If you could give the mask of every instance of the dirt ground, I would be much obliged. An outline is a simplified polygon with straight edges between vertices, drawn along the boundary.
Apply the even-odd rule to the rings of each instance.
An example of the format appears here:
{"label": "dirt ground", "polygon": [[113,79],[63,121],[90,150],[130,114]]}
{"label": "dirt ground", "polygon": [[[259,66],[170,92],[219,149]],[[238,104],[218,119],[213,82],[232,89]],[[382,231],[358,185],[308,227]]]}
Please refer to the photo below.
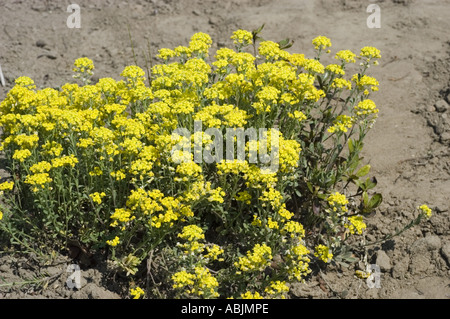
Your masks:
{"label": "dirt ground", "polygon": [[[276,41],[289,38],[296,42],[288,51],[313,55],[312,39],[320,34],[331,38],[334,52],[345,48],[357,52],[365,45],[375,46],[382,51],[381,64],[370,72],[380,81],[380,92],[372,96],[381,111],[378,120],[366,141],[364,155],[378,181],[377,191],[383,193],[384,201],[376,215],[368,220],[367,241],[373,241],[393,232],[411,219],[417,206],[426,203],[435,212],[431,219],[385,243],[368,247],[367,262],[381,267],[380,288],[369,288],[366,282],[353,276],[358,264],[345,268],[330,268],[312,277],[306,283],[292,286],[292,298],[354,298],[383,299],[404,298],[415,299],[450,299],[450,234],[449,230],[450,170],[450,42],[450,0],[314,0],[230,0],[139,0],[133,1],[111,0],[94,1],[78,0],[63,1],[47,0],[0,0],[0,61],[7,87],[0,86],[0,101],[4,98],[17,77],[26,75],[34,79],[38,87],[55,87],[71,81],[71,68],[76,57],[87,56],[95,62],[96,76],[117,78],[126,65],[134,64],[133,51],[140,66],[144,67],[148,51],[154,56],[159,48],[186,45],[193,33],[201,31],[210,34],[214,41],[213,49],[232,44],[229,36],[239,28],[253,30],[265,23],[263,37]],[[67,284],[69,259],[63,258],[51,265],[38,265],[35,261],[0,253],[0,298],[124,298],[124,294],[102,265],[81,271],[81,289],[69,290]],[[81,28],[67,28],[67,6],[75,2],[81,7]],[[370,14],[366,10],[370,3],[377,3],[381,10],[381,28],[368,28],[366,21]],[[33,285],[20,284],[32,279],[39,280],[43,276],[49,278],[40,289]]]}

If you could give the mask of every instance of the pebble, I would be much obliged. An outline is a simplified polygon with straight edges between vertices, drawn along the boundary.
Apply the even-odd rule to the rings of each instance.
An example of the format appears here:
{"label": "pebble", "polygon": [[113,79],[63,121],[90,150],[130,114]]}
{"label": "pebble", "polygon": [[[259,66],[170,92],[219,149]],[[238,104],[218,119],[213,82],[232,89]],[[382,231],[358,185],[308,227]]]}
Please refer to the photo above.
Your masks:
{"label": "pebble", "polygon": [[46,46],[47,45],[45,41],[41,40],[37,40],[39,41],[36,41],[36,46],[40,48],[42,48]]}
{"label": "pebble", "polygon": [[392,267],[389,256],[382,250],[380,250],[377,252],[376,263],[380,268],[380,270],[386,272],[386,271],[390,271]]}
{"label": "pebble", "polygon": [[447,111],[449,107],[449,104],[443,99],[438,101],[435,104],[436,111],[442,113]]}
{"label": "pebble", "polygon": [[447,263],[450,267],[450,243],[447,243],[441,247],[441,252]]}
{"label": "pebble", "polygon": [[441,240],[439,237],[440,236],[433,235],[429,235],[431,236],[427,236],[424,238],[428,249],[430,251],[436,250],[440,249],[442,245]]}

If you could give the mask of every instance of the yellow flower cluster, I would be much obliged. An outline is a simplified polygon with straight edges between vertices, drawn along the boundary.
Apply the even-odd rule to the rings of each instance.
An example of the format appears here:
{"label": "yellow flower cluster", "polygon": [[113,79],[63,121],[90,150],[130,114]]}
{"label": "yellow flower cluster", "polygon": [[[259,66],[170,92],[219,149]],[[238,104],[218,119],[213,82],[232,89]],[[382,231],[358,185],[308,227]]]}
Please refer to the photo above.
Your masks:
{"label": "yellow flower cluster", "polygon": [[376,115],[379,111],[376,106],[376,104],[371,100],[369,98],[358,103],[354,108],[355,111],[358,116],[362,116],[367,115],[374,114]]}
{"label": "yellow flower cluster", "polygon": [[92,70],[94,70],[94,65],[92,60],[88,58],[84,57],[82,58],[80,58],[75,61],[73,71],[77,73],[85,73],[91,75],[93,74]]}
{"label": "yellow flower cluster", "polygon": [[336,88],[340,89],[347,88],[345,89],[350,90],[352,89],[352,85],[350,81],[341,78],[337,78],[335,79],[334,79],[331,85],[332,88]]}
{"label": "yellow flower cluster", "polygon": [[244,46],[249,45],[253,43],[253,36],[251,32],[244,30],[240,29],[236,31],[235,31],[231,37],[232,40],[234,40],[234,44],[238,45],[242,45]]}
{"label": "yellow flower cluster", "polygon": [[295,279],[299,281],[304,280],[304,277],[310,273],[312,269],[309,269],[309,265],[310,259],[307,255],[311,252],[302,244],[297,244],[290,249],[287,254],[287,259],[289,279]]}
{"label": "yellow flower cluster", "polygon": [[314,255],[326,263],[330,263],[333,257],[333,255],[329,248],[330,247],[328,247],[324,245],[319,245],[315,247],[315,253]]}
{"label": "yellow flower cluster", "polygon": [[366,88],[367,87],[371,87],[369,88],[373,91],[378,91],[378,87],[379,83],[374,77],[369,77],[371,76],[364,75],[360,77],[360,76],[356,74],[352,77],[352,81],[354,81],[358,89],[362,91],[364,90],[364,94],[368,96],[369,92]]}
{"label": "yellow flower cluster", "polygon": [[361,49],[360,57],[363,57],[369,59],[373,59],[381,58],[380,50],[374,47],[366,46]]}
{"label": "yellow flower cluster", "polygon": [[[289,289],[285,280],[302,280],[309,272],[309,251],[302,240],[306,233],[285,201],[292,196],[285,189],[300,179],[302,159],[305,132],[316,119],[318,107],[328,103],[345,89],[360,94],[366,90],[377,91],[379,83],[370,76],[354,76],[351,81],[344,79],[346,63],[354,63],[356,55],[348,50],[339,51],[335,57],[337,64],[323,65],[319,59],[322,50],[329,51],[331,40],[324,36],[317,36],[312,42],[317,55],[314,59],[286,51],[282,44],[271,41],[254,42],[254,33],[240,29],[232,34],[235,49],[219,48],[212,62],[207,59],[212,43],[210,35],[199,32],[191,37],[188,45],[160,49],[157,56],[163,62],[153,66],[148,74],[136,65],[126,66],[121,73],[122,79],[103,78],[93,85],[89,81],[95,68],[92,59],[78,58],[74,64],[75,78],[82,80],[83,85],[67,83],[59,89],[48,88],[37,91],[34,81],[27,77],[20,77],[0,105],[1,149],[9,158],[20,181],[0,183],[0,191],[16,190],[30,196],[27,200],[33,210],[56,216],[55,225],[63,224],[61,209],[67,209],[69,218],[67,233],[55,232],[55,238],[77,234],[86,238],[97,238],[112,247],[119,264],[132,273],[142,259],[134,256],[140,251],[164,251],[168,249],[178,254],[179,271],[172,275],[173,288],[193,297],[217,297],[219,283],[206,266],[210,262],[216,265],[226,260],[241,280],[252,280],[273,263],[273,256],[281,255],[284,263],[266,287],[256,288],[266,296],[283,296]],[[220,139],[206,130],[223,133],[228,129],[249,129],[264,129],[263,139],[243,142],[245,151],[257,151],[258,162],[247,153],[243,160],[223,160],[212,163],[193,161],[213,149],[216,156],[220,150],[216,145]],[[353,117],[342,114],[323,127],[330,133],[345,132],[356,124],[356,118],[379,112],[372,100],[353,99],[360,102],[353,109]],[[244,256],[237,253],[236,247],[221,246],[208,241],[212,232],[222,244],[222,234],[236,236],[235,241],[242,241],[239,231],[243,232],[248,250]],[[332,211],[347,212],[348,201],[344,195],[334,192],[327,199]],[[365,46],[359,56],[365,62],[380,58],[379,50]],[[349,217],[346,226],[354,233],[360,233],[366,225],[360,219]],[[328,263],[333,256],[327,246],[318,245],[315,255]],[[262,296],[251,285],[238,292],[234,296],[257,298]],[[195,129],[197,121],[201,121],[202,129],[189,136],[174,134],[176,128]],[[138,300],[145,292],[137,287],[130,290],[130,295]],[[278,135],[276,149],[268,149],[274,135]],[[241,49],[253,44],[256,56]],[[275,169],[262,160],[263,155],[271,159]],[[163,246],[166,239],[177,244],[169,248]],[[67,199],[73,200],[74,206],[59,202]],[[210,221],[218,224],[205,233]]]}
{"label": "yellow flower cluster", "polygon": [[312,44],[313,44],[316,50],[323,50],[328,48],[332,46],[331,40],[328,38],[324,36],[318,36],[312,40]]}
{"label": "yellow flower cluster", "polygon": [[343,132],[346,133],[348,129],[352,127],[354,123],[354,118],[343,114],[344,115],[339,115],[333,123],[333,124],[334,125],[327,129],[329,133],[339,132]]}
{"label": "yellow flower cluster", "polygon": [[418,207],[418,208],[421,212],[421,214],[427,218],[430,218],[432,215],[432,210],[426,205],[424,204]]}
{"label": "yellow flower cluster", "polygon": [[25,76],[21,76],[15,80],[15,84],[28,89],[31,90],[36,89],[36,86],[34,82],[31,78]]}
{"label": "yellow flower cluster", "polygon": [[280,281],[279,280],[271,282],[269,286],[265,288],[265,292],[270,295],[280,296],[284,299],[285,297],[284,293],[290,292],[289,291],[289,287],[287,286],[285,281]]}
{"label": "yellow flower cluster", "polygon": [[219,295],[217,291],[218,283],[217,279],[210,273],[209,269],[201,267],[195,267],[193,273],[188,272],[184,270],[178,272],[174,274],[171,278],[174,283],[172,287],[176,289],[187,288],[184,292],[190,295],[202,296],[209,297],[218,297]]}
{"label": "yellow flower cluster", "polygon": [[351,234],[362,234],[363,230],[366,228],[366,224],[364,223],[363,218],[362,216],[350,216],[352,217],[348,217],[348,219],[349,223],[344,225],[347,229],[348,228]]}
{"label": "yellow flower cluster", "polygon": [[342,63],[354,63],[356,62],[355,57],[356,59],[356,54],[355,54],[349,50],[342,50],[338,52],[337,52],[334,59],[341,60]]}
{"label": "yellow flower cluster", "polygon": [[145,295],[145,293],[143,289],[139,287],[135,287],[137,288],[131,288],[130,290],[130,294],[133,298],[134,299],[140,299],[141,297]]}
{"label": "yellow flower cluster", "polygon": [[347,206],[345,206],[349,203],[345,195],[338,192],[334,192],[336,193],[329,195],[327,199],[329,204],[332,208],[335,213],[338,209],[343,212],[347,212],[348,210]]}
{"label": "yellow flower cluster", "polygon": [[249,291],[246,292],[241,294],[241,298],[244,299],[264,299],[257,291],[253,293]]}
{"label": "yellow flower cluster", "polygon": [[12,190],[14,186],[14,182],[4,182],[0,184],[0,191],[11,190]]}
{"label": "yellow flower cluster", "polygon": [[241,274],[241,272],[256,271],[264,271],[265,267],[269,266],[272,258],[272,249],[265,244],[256,244],[251,251],[247,251],[247,257],[239,257],[238,261],[234,263],[235,267],[238,268],[237,274]]}
{"label": "yellow flower cluster", "polygon": [[178,234],[178,237],[185,239],[189,240],[187,241],[192,241],[206,238],[204,236],[203,230],[199,227],[195,225],[184,226],[182,233]]}
{"label": "yellow flower cluster", "polygon": [[117,236],[115,236],[115,238],[111,240],[107,240],[106,243],[111,246],[113,247],[117,246],[120,242],[120,238]]}
{"label": "yellow flower cluster", "polygon": [[96,192],[94,192],[96,193],[93,193],[89,195],[94,203],[98,204],[99,206],[102,202],[102,198],[106,196],[106,195],[103,191],[102,193]]}

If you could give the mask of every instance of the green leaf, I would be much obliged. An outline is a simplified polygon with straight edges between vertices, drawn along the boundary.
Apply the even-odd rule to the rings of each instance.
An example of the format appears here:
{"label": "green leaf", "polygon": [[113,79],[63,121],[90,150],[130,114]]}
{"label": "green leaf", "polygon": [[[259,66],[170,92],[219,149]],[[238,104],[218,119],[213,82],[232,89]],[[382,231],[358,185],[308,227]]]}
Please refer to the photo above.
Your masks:
{"label": "green leaf", "polygon": [[327,199],[327,195],[325,194],[317,194],[317,197],[323,200],[326,200]]}
{"label": "green leaf", "polygon": [[358,177],[362,177],[368,174],[370,170],[371,166],[370,165],[366,165],[364,166],[360,169],[359,170],[356,174]]}
{"label": "green leaf", "polygon": [[353,140],[352,139],[348,139],[348,146],[350,153],[353,153],[354,149],[354,148]]}
{"label": "green leaf", "polygon": [[365,183],[365,189],[367,190],[372,189],[377,185],[377,181],[375,177],[371,177],[373,178],[368,178]]}
{"label": "green leaf", "polygon": [[262,24],[259,28],[253,31],[252,32],[253,35],[256,35],[261,32],[265,25],[266,24]]}
{"label": "green leaf", "polygon": [[368,207],[369,201],[369,197],[367,192],[365,190],[363,193],[363,199],[364,207]]}
{"label": "green leaf", "polygon": [[377,193],[370,199],[369,204],[368,203],[369,208],[373,209],[379,206],[382,202],[382,195],[378,193]]}
{"label": "green leaf", "polygon": [[278,42],[279,46],[279,48],[283,50],[284,49],[290,48],[293,44],[294,43],[292,40],[292,43],[288,37],[287,39],[281,40],[282,41]]}
{"label": "green leaf", "polygon": [[314,191],[311,183],[309,182],[307,182],[307,186],[311,193],[314,193]]}

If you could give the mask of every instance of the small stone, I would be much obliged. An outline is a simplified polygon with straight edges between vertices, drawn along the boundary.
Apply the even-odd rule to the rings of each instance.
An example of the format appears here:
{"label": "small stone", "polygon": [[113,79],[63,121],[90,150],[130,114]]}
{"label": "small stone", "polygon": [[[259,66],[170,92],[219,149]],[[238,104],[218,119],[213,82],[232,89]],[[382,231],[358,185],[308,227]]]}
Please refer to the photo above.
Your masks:
{"label": "small stone", "polygon": [[424,239],[428,250],[431,251],[437,250],[441,248],[442,244],[440,239],[438,236],[434,235],[429,235],[431,236],[426,236]]}
{"label": "small stone", "polygon": [[420,254],[414,255],[411,259],[409,267],[409,269],[413,275],[414,275],[425,272],[431,267],[430,258],[429,253],[425,254]]}
{"label": "small stone", "polygon": [[449,266],[450,266],[450,243],[445,243],[441,248],[441,253]]}
{"label": "small stone", "polygon": [[38,40],[37,42],[36,40],[36,46],[40,48],[42,48],[46,46],[46,42],[42,40]]}
{"label": "small stone", "polygon": [[442,113],[447,111],[449,107],[449,104],[444,100],[440,100],[435,103],[435,105],[436,111]]}
{"label": "small stone", "polygon": [[391,264],[390,259],[386,253],[382,250],[380,250],[377,252],[376,263],[380,268],[380,270],[386,272],[386,271],[390,271],[392,267]]}
{"label": "small stone", "polygon": [[431,105],[428,105],[424,108],[429,112],[435,112],[436,110],[435,106],[430,104]]}
{"label": "small stone", "polygon": [[440,141],[441,143],[445,143],[450,142],[450,132],[447,131],[447,132],[442,133],[440,136]]}

